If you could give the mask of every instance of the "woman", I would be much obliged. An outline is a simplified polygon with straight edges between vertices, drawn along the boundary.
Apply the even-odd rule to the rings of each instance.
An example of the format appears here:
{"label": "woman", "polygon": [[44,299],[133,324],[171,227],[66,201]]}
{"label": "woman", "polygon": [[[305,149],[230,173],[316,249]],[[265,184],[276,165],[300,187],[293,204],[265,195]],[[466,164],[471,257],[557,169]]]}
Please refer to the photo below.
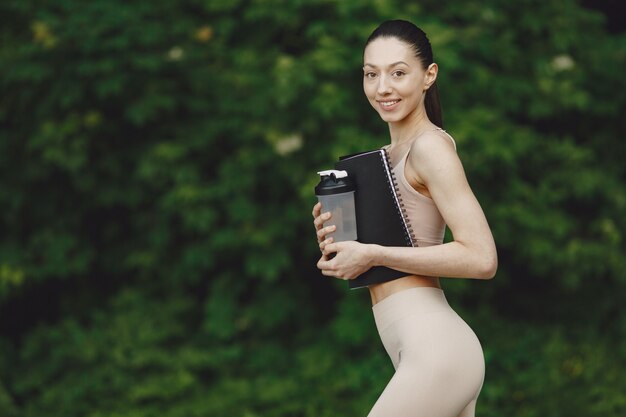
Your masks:
{"label": "woman", "polygon": [[[418,247],[391,247],[355,242],[334,242],[324,237],[334,230],[334,226],[322,226],[330,217],[330,213],[323,213],[319,203],[314,206],[313,215],[322,256],[317,265],[323,274],[341,279],[353,279],[373,266],[381,265],[407,273],[405,277],[369,286],[375,321],[383,344],[390,357],[396,372],[370,412],[368,417],[474,417],[476,402],[484,381],[484,360],[481,344],[472,330],[447,303],[438,277],[492,279],[497,267],[497,255],[492,235],[482,210],[468,184],[453,138],[444,131],[436,83],[438,67],[434,62],[430,44],[424,32],[411,23],[399,20],[383,22],[368,38],[364,52],[364,92],[371,105],[389,126],[391,142],[387,148],[404,202],[407,215],[417,238]],[[446,223],[453,233],[454,241],[442,244]]]}

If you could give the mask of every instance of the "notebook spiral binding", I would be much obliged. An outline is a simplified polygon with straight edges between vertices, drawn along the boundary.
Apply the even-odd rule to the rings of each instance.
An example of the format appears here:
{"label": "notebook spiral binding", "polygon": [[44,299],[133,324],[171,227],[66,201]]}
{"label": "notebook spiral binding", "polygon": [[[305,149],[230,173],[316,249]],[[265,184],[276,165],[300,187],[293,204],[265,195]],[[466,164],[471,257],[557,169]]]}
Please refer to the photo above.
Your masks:
{"label": "notebook spiral binding", "polygon": [[417,242],[414,232],[410,224],[406,210],[404,206],[402,198],[400,196],[400,192],[395,174],[391,168],[391,163],[389,154],[386,149],[382,149],[386,164],[388,168],[390,175],[391,183],[389,184],[394,193],[395,200],[398,213],[401,217],[404,225],[406,242],[411,246],[417,246],[416,242]]}

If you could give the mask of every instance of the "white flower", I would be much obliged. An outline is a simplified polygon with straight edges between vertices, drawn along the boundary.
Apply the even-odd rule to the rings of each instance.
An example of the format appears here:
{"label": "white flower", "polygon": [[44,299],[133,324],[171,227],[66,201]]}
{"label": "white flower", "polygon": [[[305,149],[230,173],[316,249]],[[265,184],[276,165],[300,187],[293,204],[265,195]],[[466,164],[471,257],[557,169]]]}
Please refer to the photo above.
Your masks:
{"label": "white flower", "polygon": [[571,56],[565,54],[561,54],[554,57],[551,64],[553,69],[558,72],[572,69],[575,65],[575,63]]}
{"label": "white flower", "polygon": [[274,146],[277,153],[284,156],[297,150],[301,148],[303,143],[302,136],[298,134],[293,134],[282,138],[275,142]]}
{"label": "white flower", "polygon": [[174,46],[169,50],[168,55],[168,59],[172,61],[177,61],[181,60],[184,54],[184,50],[180,47],[178,46]]}

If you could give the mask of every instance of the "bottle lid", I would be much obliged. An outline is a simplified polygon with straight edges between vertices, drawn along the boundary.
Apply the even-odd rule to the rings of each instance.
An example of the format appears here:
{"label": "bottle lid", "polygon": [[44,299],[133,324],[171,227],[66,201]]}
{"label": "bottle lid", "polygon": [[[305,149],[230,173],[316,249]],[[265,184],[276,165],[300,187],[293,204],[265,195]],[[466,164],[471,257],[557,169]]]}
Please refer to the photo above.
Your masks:
{"label": "bottle lid", "polygon": [[322,176],[334,175],[336,179],[337,178],[344,178],[348,176],[348,175],[347,171],[343,170],[327,170],[323,171],[319,171],[318,174]]}
{"label": "bottle lid", "polygon": [[317,172],[321,176],[321,180],[315,188],[315,195],[330,195],[355,191],[355,185],[345,170],[326,170]]}

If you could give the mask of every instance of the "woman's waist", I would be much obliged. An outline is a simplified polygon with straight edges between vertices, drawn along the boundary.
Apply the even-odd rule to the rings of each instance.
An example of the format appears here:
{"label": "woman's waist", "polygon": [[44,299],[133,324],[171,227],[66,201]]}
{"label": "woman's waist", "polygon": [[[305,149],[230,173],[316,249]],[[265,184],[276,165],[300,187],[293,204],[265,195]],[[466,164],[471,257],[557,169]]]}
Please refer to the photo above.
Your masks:
{"label": "woman's waist", "polygon": [[427,286],[415,286],[402,289],[391,294],[372,306],[372,310],[377,327],[380,332],[384,331],[388,326],[396,322],[409,316],[414,315],[425,317],[429,314],[436,313],[447,313],[456,316],[456,314],[449,305],[442,289],[437,287]]}
{"label": "woman's waist", "polygon": [[370,293],[372,304],[374,306],[394,294],[410,288],[425,287],[437,288],[441,290],[441,286],[438,277],[431,277],[416,275],[407,275],[407,276],[378,284],[373,284],[368,286]]}

